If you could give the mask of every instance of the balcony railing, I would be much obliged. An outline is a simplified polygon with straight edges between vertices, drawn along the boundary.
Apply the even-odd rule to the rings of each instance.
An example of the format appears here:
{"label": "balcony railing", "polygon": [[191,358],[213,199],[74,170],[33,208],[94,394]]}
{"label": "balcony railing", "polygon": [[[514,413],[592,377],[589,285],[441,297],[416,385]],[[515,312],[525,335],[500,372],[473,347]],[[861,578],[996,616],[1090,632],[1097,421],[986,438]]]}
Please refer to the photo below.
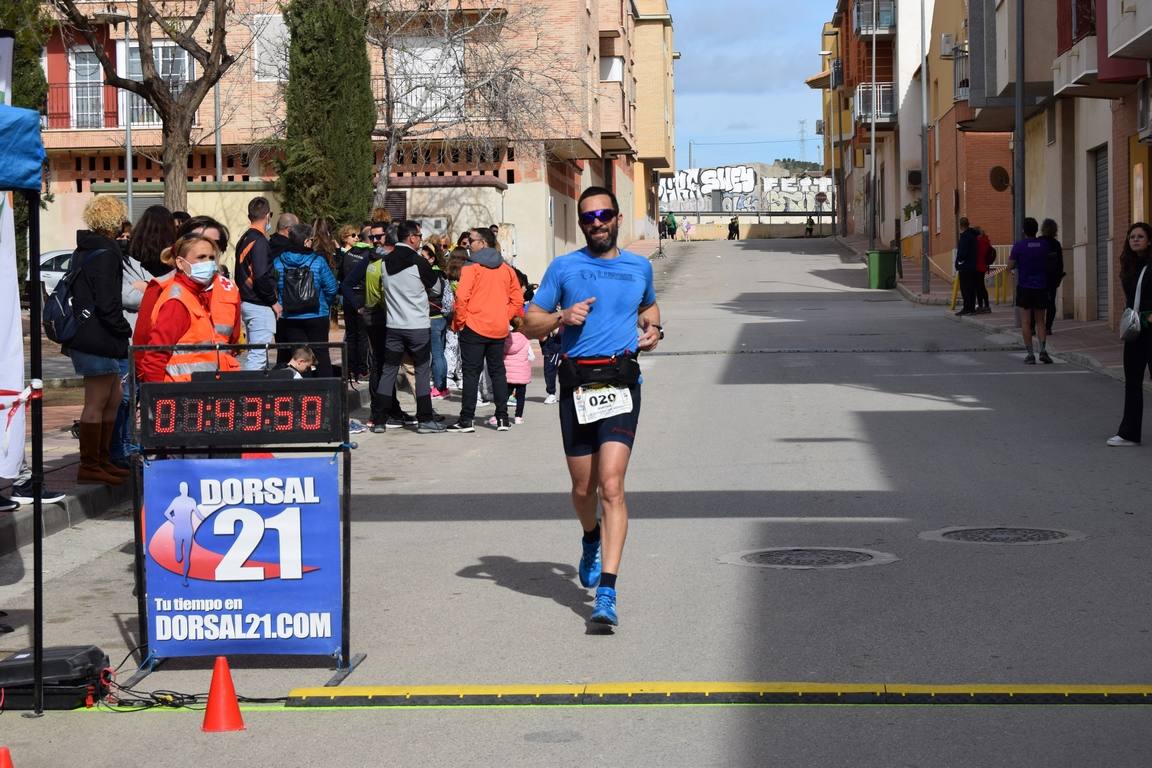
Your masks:
{"label": "balcony railing", "polygon": [[894,33],[896,24],[896,10],[894,0],[858,0],[855,6],[855,18],[854,31],[856,35],[881,35]]}
{"label": "balcony railing", "polygon": [[968,101],[970,96],[969,61],[968,50],[958,47],[954,50],[953,61],[954,75],[953,79],[954,87],[954,101]]}
{"label": "balcony railing", "polygon": [[890,122],[896,119],[896,109],[895,88],[893,83],[877,83],[874,88],[871,82],[857,86],[853,104],[855,121],[870,121],[874,111],[877,122]]}
{"label": "balcony railing", "polygon": [[[121,115],[121,103],[130,117],[134,128],[159,128],[162,122],[159,116],[143,97],[99,82],[81,83],[49,84],[46,110],[42,121],[44,129],[113,129],[124,128],[125,122]],[[174,96],[178,95],[186,83],[182,81],[171,81],[168,85]]]}
{"label": "balcony railing", "polygon": [[[391,97],[394,119],[401,121],[435,122],[457,120],[464,116],[467,91],[467,85],[461,75],[414,75],[398,74],[391,77]],[[378,105],[389,99],[388,79],[376,76],[373,80],[373,93]]]}

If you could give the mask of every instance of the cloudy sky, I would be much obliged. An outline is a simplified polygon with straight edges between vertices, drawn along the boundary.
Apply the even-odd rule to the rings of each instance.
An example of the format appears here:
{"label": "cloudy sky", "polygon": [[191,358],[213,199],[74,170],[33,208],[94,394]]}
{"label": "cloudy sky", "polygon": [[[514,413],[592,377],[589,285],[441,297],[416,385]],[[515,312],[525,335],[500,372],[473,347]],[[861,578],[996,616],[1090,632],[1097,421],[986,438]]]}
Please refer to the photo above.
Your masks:
{"label": "cloudy sky", "polygon": [[[818,161],[822,147],[813,131],[820,114],[819,92],[808,89],[803,79],[818,72],[821,24],[831,19],[836,0],[669,0],[676,48],[683,56],[676,64],[676,168],[689,168],[689,142],[692,142],[692,164],[698,168],[790,157]],[[806,119],[807,142],[802,152],[799,140],[801,119]],[[776,143],[736,144],[720,142],[770,142]]]}

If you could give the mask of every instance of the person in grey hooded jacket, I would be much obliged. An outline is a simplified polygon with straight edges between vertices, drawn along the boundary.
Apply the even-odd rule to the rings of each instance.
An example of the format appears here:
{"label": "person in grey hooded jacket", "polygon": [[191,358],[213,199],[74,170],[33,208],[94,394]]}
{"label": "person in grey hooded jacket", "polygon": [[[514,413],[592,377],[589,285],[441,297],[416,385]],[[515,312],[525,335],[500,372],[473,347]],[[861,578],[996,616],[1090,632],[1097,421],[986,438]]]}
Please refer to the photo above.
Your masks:
{"label": "person in grey hooded jacket", "polygon": [[436,420],[432,406],[430,379],[431,339],[429,307],[429,292],[438,279],[428,262],[416,252],[422,239],[419,221],[407,220],[397,226],[397,243],[391,252],[384,257],[383,281],[383,295],[387,310],[387,327],[382,369],[377,390],[384,412],[389,412],[395,401],[395,381],[405,353],[411,356],[415,370],[415,388],[417,432],[423,434],[444,432],[444,427]]}

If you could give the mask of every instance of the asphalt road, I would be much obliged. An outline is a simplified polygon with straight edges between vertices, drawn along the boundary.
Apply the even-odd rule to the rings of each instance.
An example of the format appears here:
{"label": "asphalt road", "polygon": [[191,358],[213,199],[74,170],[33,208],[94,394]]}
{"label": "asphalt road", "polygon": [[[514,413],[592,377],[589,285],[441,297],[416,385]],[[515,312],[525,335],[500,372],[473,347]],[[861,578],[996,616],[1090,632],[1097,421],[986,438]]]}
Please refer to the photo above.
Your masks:
{"label": "asphalt road", "polygon": [[[554,409],[543,404],[542,382],[531,384],[526,423],[508,433],[363,435],[354,457],[352,647],[368,655],[348,685],[690,681],[924,684],[1148,684],[1152,612],[1147,561],[1152,531],[1143,501],[1148,449],[1107,449],[1120,415],[1122,384],[1068,363],[1024,367],[1014,339],[985,336],[937,308],[907,304],[891,291],[868,291],[865,267],[823,239],[680,244],[654,264],[668,336],[657,354],[645,357],[643,416],[627,486],[632,523],[619,583],[621,626],[613,636],[586,633],[591,596],[574,581],[579,532],[570,509]],[[60,753],[100,755],[126,766],[201,766],[207,763],[290,766],[493,765],[1146,766],[1152,721],[1147,706],[908,706],[600,707],[292,711],[273,706],[246,711],[247,732],[201,735],[198,712],[51,713],[38,721],[0,714],[0,743],[11,747],[16,767],[61,765]],[[119,661],[135,643],[129,521],[114,515],[50,537],[47,643],[93,642]],[[234,659],[235,687],[246,696],[274,697],[327,680],[327,669],[282,659]],[[738,564],[750,550],[793,547],[853,548],[872,552],[883,563],[847,569],[781,570]],[[31,581],[26,551],[0,560],[0,601],[19,630],[0,638],[2,652],[26,646]],[[931,533],[955,526],[1021,526],[1069,532],[1059,543],[1014,546],[936,541]],[[144,690],[206,691],[211,662],[169,662],[140,684]]]}

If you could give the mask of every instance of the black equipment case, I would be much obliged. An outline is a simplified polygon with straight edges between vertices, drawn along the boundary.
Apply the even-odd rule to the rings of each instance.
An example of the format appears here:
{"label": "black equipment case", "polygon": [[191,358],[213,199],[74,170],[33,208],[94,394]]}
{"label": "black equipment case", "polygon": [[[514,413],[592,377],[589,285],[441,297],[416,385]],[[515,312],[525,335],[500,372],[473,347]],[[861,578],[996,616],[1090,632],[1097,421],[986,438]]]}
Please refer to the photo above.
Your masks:
{"label": "black equipment case", "polygon": [[[43,660],[44,708],[50,710],[64,710],[92,706],[107,693],[106,671],[109,667],[109,657],[97,646],[56,646],[44,648]],[[0,710],[33,710],[34,689],[33,649],[25,649],[0,660]]]}

